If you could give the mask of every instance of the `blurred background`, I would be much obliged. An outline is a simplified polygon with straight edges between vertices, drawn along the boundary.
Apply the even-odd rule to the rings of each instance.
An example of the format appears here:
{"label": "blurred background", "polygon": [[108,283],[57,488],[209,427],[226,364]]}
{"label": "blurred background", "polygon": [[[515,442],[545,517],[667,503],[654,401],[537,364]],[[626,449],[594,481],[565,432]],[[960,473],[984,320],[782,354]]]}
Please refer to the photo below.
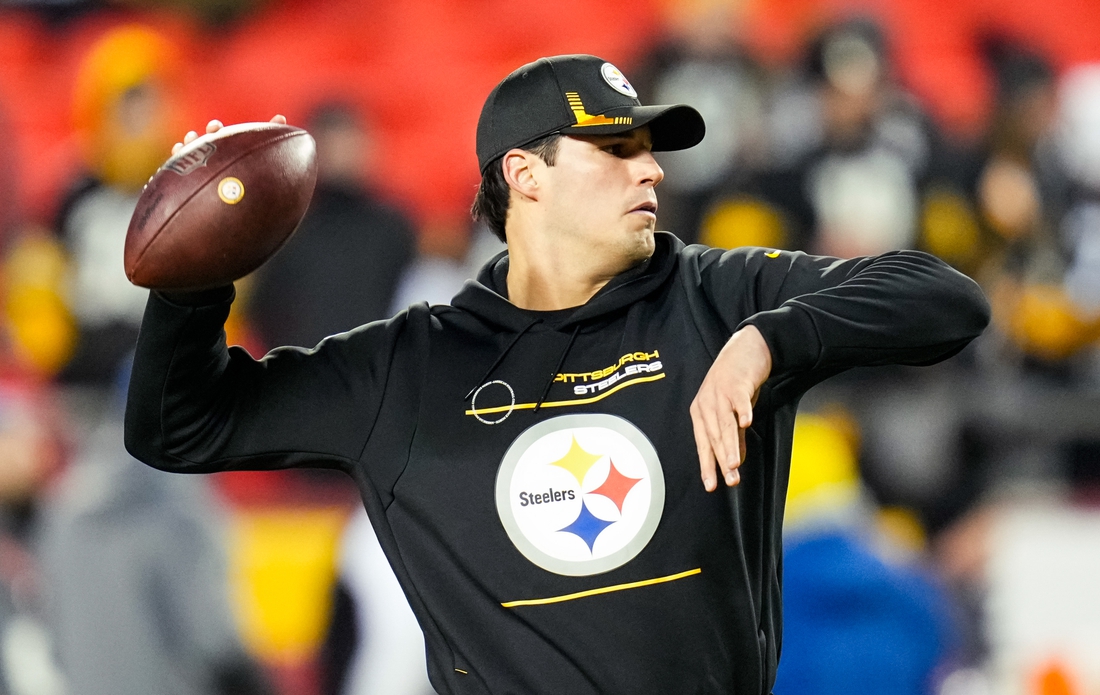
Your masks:
{"label": "blurred background", "polygon": [[227,333],[257,356],[279,344],[313,345],[323,336],[390,315],[416,300],[443,304],[500,244],[470,222],[468,211],[478,180],[473,133],[483,98],[508,71],[542,55],[579,52],[599,54],[624,70],[647,103],[693,103],[708,120],[707,140],[694,150],[664,155],[659,227],[712,246],[760,245],[847,257],[915,247],[937,255],[980,282],[994,306],[994,326],[960,356],[935,368],[855,370],[809,393],[797,426],[786,530],[784,651],[775,694],[1100,695],[1100,163],[1100,3],[1084,0],[511,0],[0,0],[0,695],[128,694],[419,695],[426,692],[422,641],[386,567],[350,481],[324,472],[235,473],[193,478],[158,473],[130,459],[120,444],[123,394],[146,293],[127,284],[121,266],[124,235],[140,188],[187,129],[285,115],[317,138],[320,173],[316,195],[297,236],[266,266],[240,283]]}

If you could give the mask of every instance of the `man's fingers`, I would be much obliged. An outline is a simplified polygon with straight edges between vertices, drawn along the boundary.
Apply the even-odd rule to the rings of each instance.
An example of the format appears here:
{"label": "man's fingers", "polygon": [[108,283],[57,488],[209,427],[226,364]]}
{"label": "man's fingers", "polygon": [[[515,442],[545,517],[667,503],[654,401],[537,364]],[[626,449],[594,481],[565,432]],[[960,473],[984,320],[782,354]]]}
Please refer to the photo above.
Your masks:
{"label": "man's fingers", "polygon": [[[744,431],[752,422],[752,407],[750,399],[736,397],[732,400],[724,395],[716,396],[704,386],[692,404],[691,413],[697,446],[700,452],[700,464],[706,488],[708,476],[716,473],[722,477],[727,486],[737,485],[741,480],[738,468],[746,457]],[[717,460],[717,472],[714,464]]]}
{"label": "man's fingers", "polygon": [[723,440],[718,414],[718,408],[713,398],[704,397],[697,398],[699,405],[697,409],[698,418],[702,423],[710,448],[718,462],[723,478],[728,472],[728,453]]}
{"label": "man's fingers", "polygon": [[720,398],[716,410],[716,416],[718,420],[720,429],[719,433],[722,441],[722,450],[725,458],[722,462],[722,469],[727,485],[733,485],[736,478],[733,474],[741,462],[740,453],[738,445],[738,433],[739,429],[737,415],[733,406],[728,399]]}
{"label": "man's fingers", "polygon": [[739,451],[739,462],[744,460],[744,432],[751,426],[753,419],[753,405],[750,398],[744,397],[736,400],[731,406],[732,412],[739,438],[738,453]]}
{"label": "man's fingers", "polygon": [[[182,143],[177,143],[173,146],[172,151],[173,157],[185,145],[190,143],[199,137],[197,131],[189,131],[185,136]],[[205,133],[210,134],[215,133],[222,129],[224,125],[219,119],[212,119],[207,124],[205,128]],[[271,118],[271,123],[282,124],[286,124],[286,117],[280,114],[278,114]]]}
{"label": "man's fingers", "polygon": [[736,409],[738,414],[738,425],[741,430],[747,429],[751,426],[753,419],[753,403],[752,399],[749,399],[740,404]]}
{"label": "man's fingers", "polygon": [[752,421],[752,404],[750,399],[744,399],[732,406],[731,418],[735,421],[733,427],[736,431],[736,443],[730,446],[730,451],[736,451],[737,460],[736,465],[732,466],[732,475],[727,475],[727,485],[734,486],[740,482],[740,475],[737,469],[747,456],[746,437],[746,432]]}
{"label": "man's fingers", "polygon": [[690,410],[691,420],[699,458],[701,477],[705,488],[708,492],[713,491],[717,488],[715,458],[709,442],[709,438],[699,415],[699,408],[694,401]]}
{"label": "man's fingers", "polygon": [[738,469],[733,469],[727,476],[725,480],[728,487],[733,487],[739,484],[740,480],[740,475]]}

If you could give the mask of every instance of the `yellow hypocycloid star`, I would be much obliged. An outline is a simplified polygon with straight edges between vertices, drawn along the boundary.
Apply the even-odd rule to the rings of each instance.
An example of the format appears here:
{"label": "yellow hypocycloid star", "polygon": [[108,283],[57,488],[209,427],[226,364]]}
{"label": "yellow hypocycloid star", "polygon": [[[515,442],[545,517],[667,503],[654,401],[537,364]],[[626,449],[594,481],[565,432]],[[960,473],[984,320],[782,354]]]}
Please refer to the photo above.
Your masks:
{"label": "yellow hypocycloid star", "polygon": [[569,451],[560,459],[549,464],[565,469],[577,479],[579,485],[583,484],[584,477],[590,469],[602,456],[592,454],[584,450],[577,442],[573,435]]}

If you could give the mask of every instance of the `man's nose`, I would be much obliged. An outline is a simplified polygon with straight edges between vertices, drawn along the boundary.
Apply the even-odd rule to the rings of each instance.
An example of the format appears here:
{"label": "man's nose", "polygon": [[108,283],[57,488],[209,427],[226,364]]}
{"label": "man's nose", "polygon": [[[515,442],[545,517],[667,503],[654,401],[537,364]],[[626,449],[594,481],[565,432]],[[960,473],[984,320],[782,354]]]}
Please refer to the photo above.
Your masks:
{"label": "man's nose", "polygon": [[637,164],[639,168],[638,177],[640,185],[648,184],[654,186],[660,183],[664,177],[664,173],[651,151],[645,150],[639,154]]}

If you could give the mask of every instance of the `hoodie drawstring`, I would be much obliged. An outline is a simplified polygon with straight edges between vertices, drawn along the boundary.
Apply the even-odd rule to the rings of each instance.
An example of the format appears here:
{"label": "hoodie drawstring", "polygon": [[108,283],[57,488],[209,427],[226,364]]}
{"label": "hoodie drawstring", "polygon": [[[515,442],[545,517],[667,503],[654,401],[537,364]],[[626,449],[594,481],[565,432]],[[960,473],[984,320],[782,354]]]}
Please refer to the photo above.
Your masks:
{"label": "hoodie drawstring", "polygon": [[541,319],[534,319],[518,332],[511,342],[507,345],[503,351],[493,363],[484,375],[470,390],[464,397],[464,401],[468,401],[480,385],[484,383],[504,359],[512,348],[527,331],[535,325],[541,322]]}
{"label": "hoodie drawstring", "polygon": [[581,325],[578,323],[571,336],[567,345],[554,369],[550,374],[549,378],[541,395],[536,403],[532,413],[537,413],[540,409],[554,381],[575,341],[576,337],[579,332]]}

